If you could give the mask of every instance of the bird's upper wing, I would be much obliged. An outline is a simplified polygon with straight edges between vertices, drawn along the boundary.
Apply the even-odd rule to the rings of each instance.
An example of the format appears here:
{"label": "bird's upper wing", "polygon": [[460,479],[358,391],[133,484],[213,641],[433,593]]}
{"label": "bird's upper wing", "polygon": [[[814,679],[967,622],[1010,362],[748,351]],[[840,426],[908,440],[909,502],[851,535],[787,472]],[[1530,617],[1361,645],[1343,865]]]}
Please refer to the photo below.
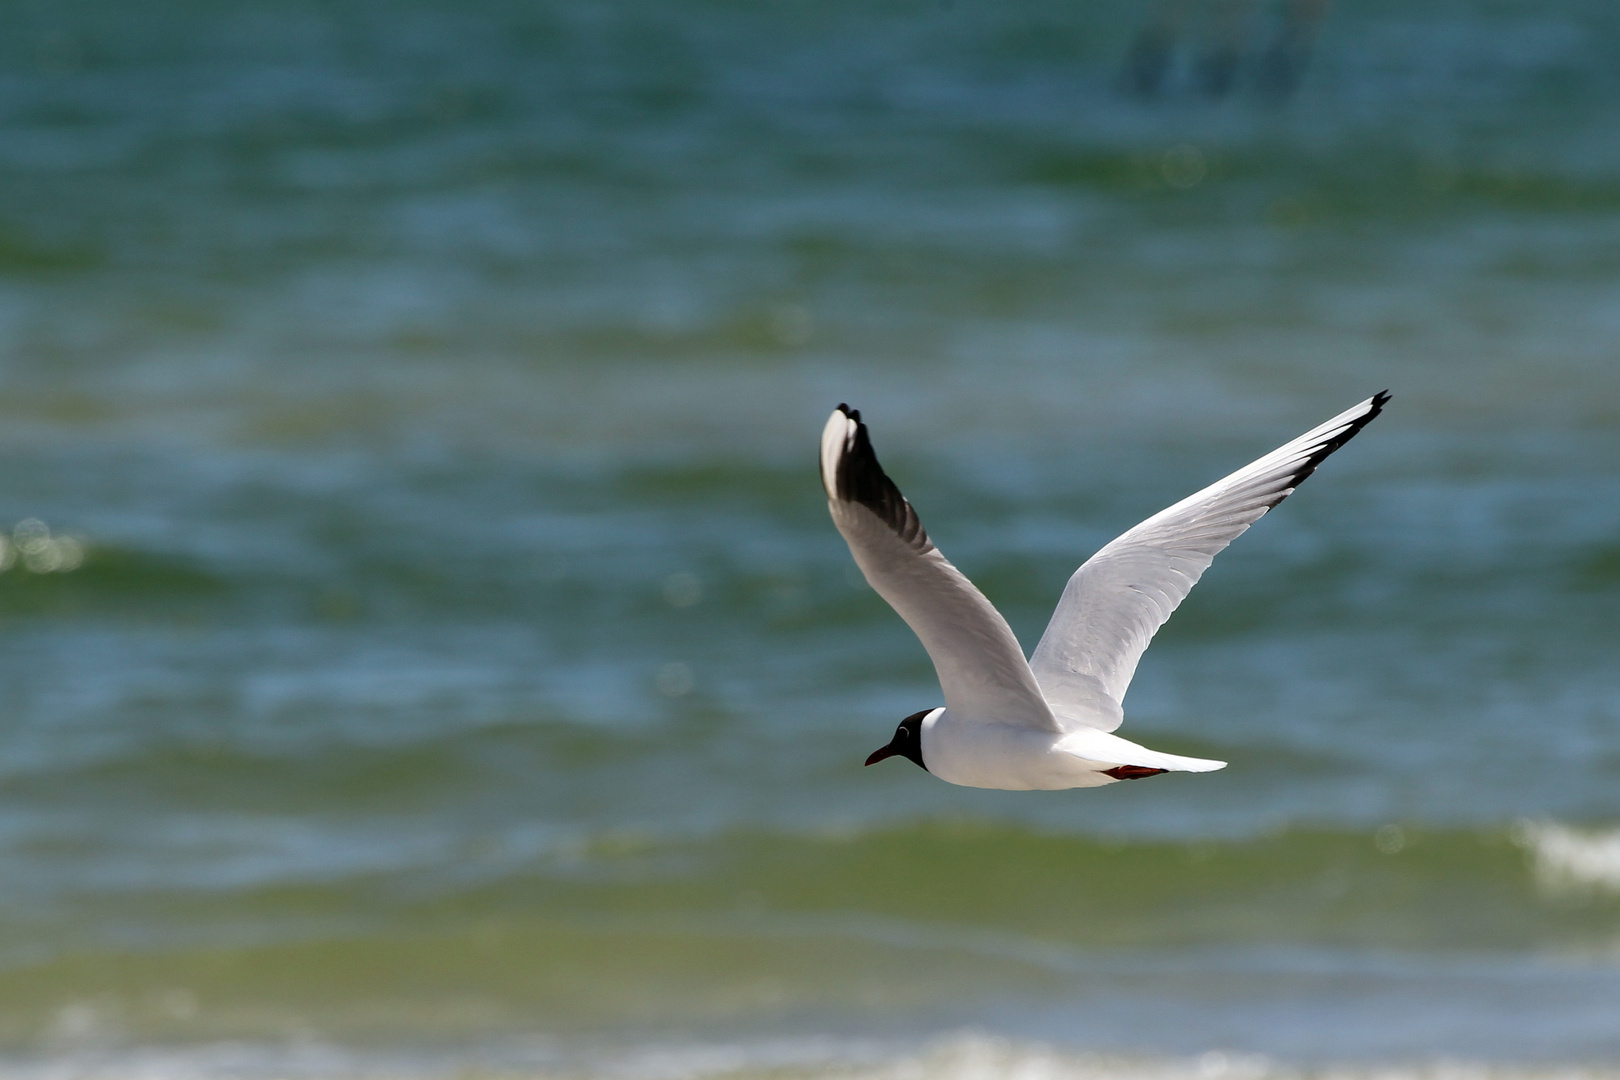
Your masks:
{"label": "bird's upper wing", "polygon": [[1053,711],[1066,727],[1076,723],[1112,731],[1122,720],[1121,702],[1140,658],[1152,638],[1222,549],[1297,487],[1330,454],[1344,444],[1380,412],[1389,395],[1387,390],[1361,403],[1263,457],[1137,525],[1099,550],[1073,574],[1029,663]]}
{"label": "bird's upper wing", "polygon": [[913,509],[879,465],[858,412],[840,404],[825,426],[821,446],[821,470],[832,517],[869,584],[896,610],[916,634],[932,659],[949,709],[966,717],[1023,725],[1055,732],[1060,731],[1009,625],[978,589],[933,546]]}

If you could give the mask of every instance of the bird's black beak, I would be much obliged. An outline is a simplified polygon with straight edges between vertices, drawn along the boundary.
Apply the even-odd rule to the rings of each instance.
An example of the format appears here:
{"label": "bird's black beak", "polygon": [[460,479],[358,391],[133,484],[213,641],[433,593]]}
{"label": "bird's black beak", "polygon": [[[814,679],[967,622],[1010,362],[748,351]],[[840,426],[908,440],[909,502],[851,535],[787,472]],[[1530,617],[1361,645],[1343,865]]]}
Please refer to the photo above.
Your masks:
{"label": "bird's black beak", "polygon": [[890,757],[901,753],[900,749],[893,742],[873,752],[866,760],[864,765],[869,766]]}

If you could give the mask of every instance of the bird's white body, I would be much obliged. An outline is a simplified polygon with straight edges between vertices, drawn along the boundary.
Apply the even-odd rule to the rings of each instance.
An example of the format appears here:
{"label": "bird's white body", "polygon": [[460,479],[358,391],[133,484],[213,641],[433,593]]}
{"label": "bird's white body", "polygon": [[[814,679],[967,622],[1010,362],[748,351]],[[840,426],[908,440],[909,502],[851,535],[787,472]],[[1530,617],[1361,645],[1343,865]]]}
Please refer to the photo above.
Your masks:
{"label": "bird's white body", "polygon": [[938,708],[921,721],[921,751],[928,770],[941,779],[962,786],[1010,790],[1059,790],[1116,783],[1118,779],[1105,771],[1123,765],[1170,771],[1209,771],[1223,767],[1225,763],[1159,753],[1100,729],[1082,726],[1058,734],[1018,724],[999,723]]}
{"label": "bird's white body", "polygon": [[947,705],[907,718],[891,743],[867,761],[901,753],[944,780],[964,786],[1018,790],[1091,787],[1168,771],[1213,771],[1226,762],[1159,753],[1112,734],[1123,719],[1122,700],[1144,649],[1221,549],[1286,496],[1323,460],[1376,416],[1389,396],[1385,392],[1357,406],[1141,523],[1101,549],[1073,574],[1039,644],[1028,660],[999,611],[933,546],[911,506],[878,464],[859,414],[840,405],[822,433],[821,466],[831,514],[866,579],[912,627],[934,662]]}

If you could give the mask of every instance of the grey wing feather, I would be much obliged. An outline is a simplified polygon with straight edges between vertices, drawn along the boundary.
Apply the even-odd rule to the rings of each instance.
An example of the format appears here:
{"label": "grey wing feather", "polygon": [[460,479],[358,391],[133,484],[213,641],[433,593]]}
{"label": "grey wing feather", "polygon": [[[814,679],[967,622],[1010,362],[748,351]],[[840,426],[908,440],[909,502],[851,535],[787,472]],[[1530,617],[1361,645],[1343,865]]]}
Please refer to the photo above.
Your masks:
{"label": "grey wing feather", "polygon": [[899,613],[921,641],[934,664],[948,708],[964,717],[1022,725],[1053,731],[1059,730],[1010,626],[983,594],[933,546],[911,506],[879,466],[859,414],[840,404],[824,428],[821,450],[822,476],[831,515],[868,583]]}
{"label": "grey wing feather", "polygon": [[1073,574],[1029,663],[1051,708],[1065,727],[1078,723],[1112,732],[1122,721],[1122,701],[1143,651],[1220,551],[1296,488],[1327,457],[1378,415],[1390,395],[1384,391],[1141,523],[1100,549]]}

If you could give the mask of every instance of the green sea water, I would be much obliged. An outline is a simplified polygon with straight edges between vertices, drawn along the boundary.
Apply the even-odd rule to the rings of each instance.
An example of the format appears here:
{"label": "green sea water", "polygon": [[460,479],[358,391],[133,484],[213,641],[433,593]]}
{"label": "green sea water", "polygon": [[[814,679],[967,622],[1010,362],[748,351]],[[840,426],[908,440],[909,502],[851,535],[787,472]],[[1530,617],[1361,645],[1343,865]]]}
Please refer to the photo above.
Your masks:
{"label": "green sea water", "polygon": [[[0,1074],[11,1076],[1060,1077],[1613,1076],[1620,1067],[1620,70],[1620,18],[1604,3],[1493,4],[619,3],[20,0],[0,7]],[[882,458],[940,544],[1032,645],[1073,567],[1133,523],[1387,385],[1387,412],[1221,558],[1147,653],[1126,702],[1126,735],[1167,751],[1230,760],[1226,771],[1056,794],[955,789],[902,762],[860,767],[902,716],[940,702],[927,655],[855,571],[818,488],[815,441],[834,404],[860,407]]]}

